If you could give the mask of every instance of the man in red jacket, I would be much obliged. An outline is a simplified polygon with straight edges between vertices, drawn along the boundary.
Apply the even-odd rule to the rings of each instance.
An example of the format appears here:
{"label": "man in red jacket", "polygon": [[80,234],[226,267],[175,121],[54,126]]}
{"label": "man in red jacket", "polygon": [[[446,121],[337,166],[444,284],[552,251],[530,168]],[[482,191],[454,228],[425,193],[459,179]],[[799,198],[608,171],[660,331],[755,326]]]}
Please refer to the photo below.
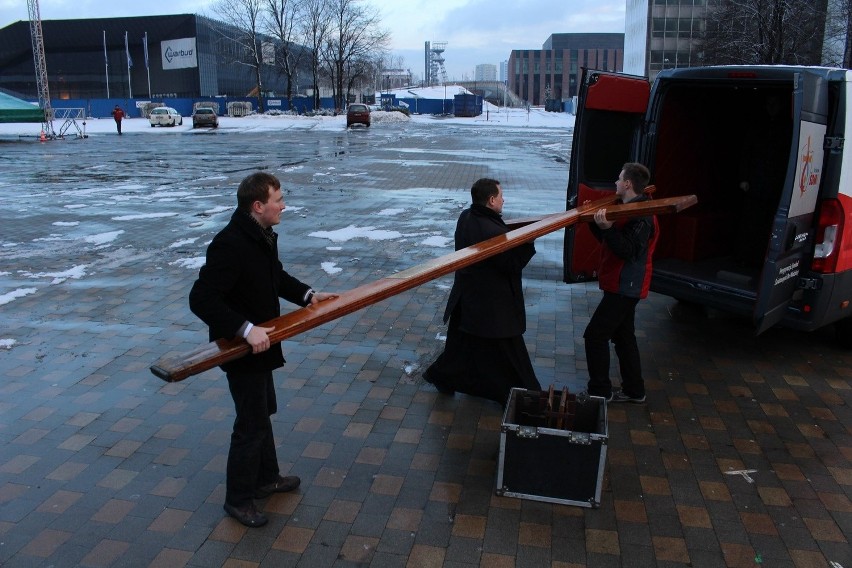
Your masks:
{"label": "man in red jacket", "polygon": [[113,108],[112,115],[116,124],[118,134],[121,135],[122,133],[121,127],[122,119],[124,118],[125,114],[119,105],[115,105],[114,110]]}
{"label": "man in red jacket", "polygon": [[[590,226],[594,235],[601,243],[601,259],[598,277],[603,296],[584,333],[586,358],[589,372],[588,394],[601,397],[613,402],[645,403],[646,395],[634,325],[636,304],[648,294],[652,270],[652,257],[659,233],[656,216],[637,217],[615,222],[607,220],[605,207],[595,212],[594,221]],[[639,202],[651,199],[643,193],[650,179],[649,170],[641,163],[625,163],[616,182],[616,193],[622,203]],[[613,389],[609,375],[610,365],[610,340],[614,345],[620,368],[622,383],[621,389]]]}

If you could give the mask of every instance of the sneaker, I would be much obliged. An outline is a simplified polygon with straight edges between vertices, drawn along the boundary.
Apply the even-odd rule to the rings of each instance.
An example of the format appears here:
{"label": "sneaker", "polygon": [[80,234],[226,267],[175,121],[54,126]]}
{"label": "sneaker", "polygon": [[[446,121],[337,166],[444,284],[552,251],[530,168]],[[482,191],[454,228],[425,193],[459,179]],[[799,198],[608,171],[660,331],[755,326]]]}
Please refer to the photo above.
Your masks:
{"label": "sneaker", "polygon": [[587,400],[591,396],[598,396],[596,397],[604,398],[607,402],[611,402],[613,399],[613,394],[611,393],[607,396],[591,394],[586,390],[580,392],[576,395],[577,399],[582,400]]}
{"label": "sneaker", "polygon": [[623,403],[644,404],[646,400],[646,396],[636,397],[629,395],[622,390],[618,389],[613,391],[610,401],[614,403]]}

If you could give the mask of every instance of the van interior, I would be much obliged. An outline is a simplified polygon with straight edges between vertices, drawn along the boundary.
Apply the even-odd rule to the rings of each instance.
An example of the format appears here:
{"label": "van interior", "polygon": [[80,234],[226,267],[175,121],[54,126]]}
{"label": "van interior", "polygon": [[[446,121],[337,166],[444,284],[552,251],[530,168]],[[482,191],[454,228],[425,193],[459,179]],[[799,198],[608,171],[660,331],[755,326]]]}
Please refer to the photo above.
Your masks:
{"label": "van interior", "polygon": [[696,205],[676,215],[659,216],[660,236],[655,254],[654,267],[657,274],[666,273],[678,279],[712,283],[715,288],[726,288],[741,296],[755,297],[775,214],[786,179],[795,175],[791,165],[792,139],[792,85],[764,85],[746,88],[740,85],[671,83],[663,93],[652,127],[657,131],[650,161],[657,198],[694,194],[699,198]]}

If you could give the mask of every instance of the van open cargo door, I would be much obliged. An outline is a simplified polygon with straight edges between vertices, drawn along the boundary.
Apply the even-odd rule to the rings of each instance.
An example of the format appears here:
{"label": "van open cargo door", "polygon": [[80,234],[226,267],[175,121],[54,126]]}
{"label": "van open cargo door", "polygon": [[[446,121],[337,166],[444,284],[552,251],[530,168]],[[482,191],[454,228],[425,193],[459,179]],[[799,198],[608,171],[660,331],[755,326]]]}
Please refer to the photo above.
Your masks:
{"label": "van open cargo door", "polygon": [[809,260],[809,252],[813,247],[812,222],[821,180],[828,109],[827,87],[824,83],[825,79],[805,72],[795,74],[792,105],[793,113],[793,125],[791,151],[779,206],[775,213],[765,261],[758,286],[754,317],[757,333],[761,333],[781,320],[797,288],[800,272],[806,268],[804,263]]}
{"label": "van open cargo door", "polygon": [[[624,163],[635,160],[639,138],[650,95],[650,84],[646,78],[586,69],[579,92],[570,162],[566,209],[572,209],[587,201],[591,201],[614,194],[616,180]],[[599,245],[586,224],[577,224],[565,232],[563,258],[563,280],[567,283],[595,279],[599,260]]]}

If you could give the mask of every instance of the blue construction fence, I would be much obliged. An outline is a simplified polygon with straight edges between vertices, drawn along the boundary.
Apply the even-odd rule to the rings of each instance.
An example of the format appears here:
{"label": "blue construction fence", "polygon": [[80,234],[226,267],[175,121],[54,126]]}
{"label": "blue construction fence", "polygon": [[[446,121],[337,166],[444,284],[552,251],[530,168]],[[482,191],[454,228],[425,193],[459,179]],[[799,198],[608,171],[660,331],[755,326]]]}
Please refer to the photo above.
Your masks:
{"label": "blue construction fence", "polygon": [[482,114],[483,100],[481,96],[470,94],[455,95],[452,99],[429,99],[409,97],[398,97],[393,94],[381,94],[379,106],[383,109],[405,106],[413,114],[452,115],[462,117],[474,117]]}
{"label": "blue construction fence", "polygon": [[[83,99],[55,99],[50,102],[54,109],[73,108],[81,108],[85,109],[87,117],[102,118],[111,117],[113,109],[117,105],[123,109],[128,117],[134,118],[143,117],[146,103],[157,103],[174,108],[183,116],[191,116],[194,104],[199,102],[214,103],[218,115],[228,115],[228,102],[249,103],[253,111],[257,111],[257,97],[238,98],[234,97],[198,97],[196,98],[147,98],[119,99],[115,98]],[[291,108],[286,98],[276,97],[264,98],[265,110],[274,110],[287,111]],[[294,98],[293,109],[300,114],[314,110],[312,98],[304,97]],[[333,98],[321,98],[321,108],[328,109],[334,109]]]}
{"label": "blue construction fence", "polygon": [[[257,97],[238,98],[233,97],[199,97],[197,98],[142,98],[126,99],[110,98],[88,99],[55,99],[51,102],[53,109],[76,108],[83,108],[87,117],[100,118],[110,117],[115,106],[121,106],[127,117],[136,118],[145,116],[144,109],[147,103],[159,103],[174,108],[183,116],[191,116],[195,102],[214,103],[219,115],[228,115],[228,103],[249,103],[255,112],[257,108]],[[409,112],[416,114],[425,114],[465,116],[477,116],[482,114],[483,98],[475,95],[457,95],[450,99],[398,98],[394,95],[382,94],[380,108],[389,108],[407,105]],[[264,99],[265,111],[279,110],[283,112],[293,110],[300,114],[313,111],[313,99],[309,97],[294,98],[292,110],[286,98],[272,97]],[[335,109],[334,100],[330,96],[320,100],[322,109]]]}

